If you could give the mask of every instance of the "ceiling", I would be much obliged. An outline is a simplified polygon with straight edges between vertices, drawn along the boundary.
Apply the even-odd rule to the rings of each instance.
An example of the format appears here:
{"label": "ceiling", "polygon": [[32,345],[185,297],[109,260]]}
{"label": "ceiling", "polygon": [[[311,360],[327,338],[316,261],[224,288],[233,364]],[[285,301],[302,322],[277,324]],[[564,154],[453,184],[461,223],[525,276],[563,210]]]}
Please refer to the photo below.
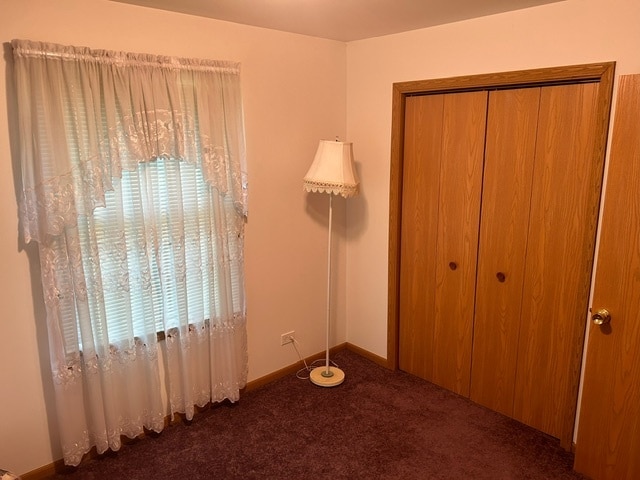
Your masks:
{"label": "ceiling", "polygon": [[489,15],[557,2],[562,0],[111,0],[120,2],[255,26],[342,41],[351,41],[397,33]]}

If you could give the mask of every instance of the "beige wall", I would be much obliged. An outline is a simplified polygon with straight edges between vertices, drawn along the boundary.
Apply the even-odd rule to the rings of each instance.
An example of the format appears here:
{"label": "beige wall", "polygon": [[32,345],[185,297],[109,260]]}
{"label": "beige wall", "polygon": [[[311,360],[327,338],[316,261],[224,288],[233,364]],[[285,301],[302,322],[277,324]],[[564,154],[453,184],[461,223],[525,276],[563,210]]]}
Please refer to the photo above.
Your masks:
{"label": "beige wall", "polygon": [[[18,240],[17,212],[14,179],[16,175],[15,128],[9,42],[13,37],[97,48],[190,57],[241,61],[250,184],[249,217],[246,233],[246,279],[249,319],[249,375],[252,380],[298,361],[292,346],[280,347],[280,334],[295,329],[302,355],[316,354],[324,349],[327,195],[302,193],[302,179],[313,158],[319,138],[346,137],[346,46],[342,43],[131,6],[103,0],[0,0],[0,38],[4,45],[4,59],[0,68],[0,213],[0,305],[0,466],[23,474],[60,458],[47,362],[48,356],[37,262],[32,267]],[[344,220],[345,202],[335,202],[337,266],[335,343],[345,341],[345,283]]]}
{"label": "beige wall", "polygon": [[38,269],[18,242],[15,185],[15,107],[11,94],[10,50],[5,43],[15,37],[99,48],[242,61],[250,187],[250,213],[246,241],[250,379],[258,378],[298,359],[291,347],[279,347],[279,333],[295,329],[304,356],[322,350],[324,338],[326,219],[326,197],[302,194],[301,182],[320,138],[340,137],[353,141],[357,167],[362,180],[362,195],[347,202],[345,227],[345,201],[336,202],[337,237],[336,327],[333,342],[348,341],[386,358],[387,259],[391,89],[392,82],[491,72],[615,60],[618,74],[640,72],[640,27],[640,3],[636,0],[569,0],[540,7],[401,34],[345,44],[97,0],[0,0],[0,30],[5,56],[0,77],[0,100],[0,170],[0,257],[3,261],[0,277],[0,333],[0,466],[24,473],[60,458],[50,387]]}
{"label": "beige wall", "polygon": [[348,43],[347,51],[347,134],[357,150],[361,165],[362,196],[347,205],[348,234],[347,257],[347,337],[350,342],[386,358],[389,171],[392,82],[396,82],[606,61],[617,61],[616,74],[640,73],[640,27],[640,2],[636,0],[568,0],[558,3],[395,35]]}

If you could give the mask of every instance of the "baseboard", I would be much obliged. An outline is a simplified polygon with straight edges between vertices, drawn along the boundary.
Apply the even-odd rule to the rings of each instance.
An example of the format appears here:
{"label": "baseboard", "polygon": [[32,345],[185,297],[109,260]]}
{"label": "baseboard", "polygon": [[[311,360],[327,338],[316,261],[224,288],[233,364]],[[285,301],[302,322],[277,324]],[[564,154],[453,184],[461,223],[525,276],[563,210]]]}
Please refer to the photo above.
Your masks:
{"label": "baseboard", "polygon": [[[82,467],[74,467],[65,465],[63,459],[59,459],[50,464],[38,468],[20,476],[21,480],[43,480],[48,479],[55,475],[60,474],[71,473]],[[92,459],[100,458],[111,455],[117,455],[117,452],[110,450],[100,455],[94,445],[83,457],[82,462]],[[129,445],[138,441],[149,435],[158,435],[154,432],[143,433],[134,438],[129,438],[125,436],[121,436],[121,441],[123,445]],[[165,418],[165,427],[175,422],[170,421],[170,415]],[[177,417],[181,414],[175,414]]]}
{"label": "baseboard", "polygon": [[[50,464],[41,467],[21,475],[22,480],[44,480],[58,474],[72,471],[76,468],[66,466],[61,458]],[[261,387],[279,379],[295,373],[302,368],[303,362],[300,361],[269,374],[249,382],[243,391],[250,391]],[[387,360],[364,349],[355,345],[345,342],[330,349],[330,356],[342,350],[347,349],[384,367],[389,368]],[[305,358],[305,362],[309,364],[316,360],[324,358],[326,352],[321,352]],[[86,454],[85,459],[96,458],[100,456],[94,447]],[[178,420],[171,421],[169,415],[165,419],[165,427],[171,423],[176,423],[180,421],[181,415],[176,413]],[[138,439],[128,439],[123,436],[123,444],[134,442]]]}
{"label": "baseboard", "polygon": [[391,367],[387,359],[379,356],[362,348],[347,342],[346,344],[346,348],[351,351],[365,358],[366,358],[383,367],[391,369]]}
{"label": "baseboard", "polygon": [[[246,388],[242,391],[250,391],[268,384],[274,381],[295,373],[303,367],[304,363],[300,361],[276,371],[254,380],[248,382]],[[325,357],[326,352],[321,352],[305,358],[304,361],[308,364]],[[343,343],[330,349],[330,356],[348,347],[348,343]]]}
{"label": "baseboard", "polygon": [[24,474],[19,477],[23,480],[42,480],[50,478],[57,474],[64,473],[70,467],[66,467],[62,459],[60,459],[52,463],[36,469]]}

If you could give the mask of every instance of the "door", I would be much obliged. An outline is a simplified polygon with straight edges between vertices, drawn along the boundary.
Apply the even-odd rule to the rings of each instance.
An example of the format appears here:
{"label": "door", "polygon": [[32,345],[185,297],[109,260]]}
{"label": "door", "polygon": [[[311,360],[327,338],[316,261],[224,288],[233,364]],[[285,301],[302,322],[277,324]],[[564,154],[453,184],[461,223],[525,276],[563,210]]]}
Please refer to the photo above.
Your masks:
{"label": "door", "polygon": [[596,480],[640,479],[640,154],[640,74],[620,77],[604,207],[592,305],[594,316],[600,308],[610,311],[610,322],[602,325],[590,324],[574,469]]}
{"label": "door", "polygon": [[602,159],[594,156],[600,139],[598,133],[598,82],[496,91],[490,93],[484,174],[473,347],[471,399],[558,438],[568,447],[572,436],[584,332],[584,313],[587,309],[602,173]]}
{"label": "door", "polygon": [[487,100],[487,91],[418,96],[407,98],[405,114],[405,144],[402,230],[400,282],[400,368],[464,396],[469,396],[477,252]]}
{"label": "door", "polygon": [[513,411],[523,286],[526,250],[540,97],[540,87],[490,91],[487,130],[478,267],[472,367],[471,400],[512,417]]}
{"label": "door", "polygon": [[419,377],[429,380],[433,378],[433,353],[434,343],[433,332],[434,324],[426,319],[433,319],[436,284],[435,273],[436,265],[435,255],[424,255],[424,251],[435,252],[437,240],[438,209],[429,207],[438,204],[441,155],[442,117],[445,95],[407,97],[405,117],[405,155],[403,176],[405,184],[411,187],[403,189],[402,202],[408,213],[403,214],[401,252],[403,260],[401,274],[400,309],[402,320],[399,330],[399,340],[400,350],[399,365],[401,369]]}
{"label": "door", "polygon": [[603,158],[598,148],[603,136],[599,128],[598,99],[600,84],[593,83],[542,87],[541,91],[536,144],[536,155],[532,187],[524,278],[513,418],[560,439],[563,447],[570,448],[573,432],[584,338],[584,315],[588,306],[603,168]]}

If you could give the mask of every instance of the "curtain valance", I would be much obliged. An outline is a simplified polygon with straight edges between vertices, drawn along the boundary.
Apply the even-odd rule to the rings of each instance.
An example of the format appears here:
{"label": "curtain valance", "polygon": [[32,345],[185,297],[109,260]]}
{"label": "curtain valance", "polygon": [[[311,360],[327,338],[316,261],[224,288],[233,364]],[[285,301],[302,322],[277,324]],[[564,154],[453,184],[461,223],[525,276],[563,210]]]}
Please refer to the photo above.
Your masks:
{"label": "curtain valance", "polygon": [[[206,182],[223,196],[229,196],[239,214],[247,215],[247,188],[239,70],[239,63],[116,52],[22,40],[12,40],[20,118],[23,194],[20,207],[25,242],[59,235],[65,227],[75,226],[79,214],[90,214],[96,206],[103,206],[105,191],[112,190],[112,179],[120,178],[123,170],[135,170],[140,162],[150,162],[163,157],[191,162],[201,168]],[[73,145],[61,140],[74,136],[78,139]]]}

